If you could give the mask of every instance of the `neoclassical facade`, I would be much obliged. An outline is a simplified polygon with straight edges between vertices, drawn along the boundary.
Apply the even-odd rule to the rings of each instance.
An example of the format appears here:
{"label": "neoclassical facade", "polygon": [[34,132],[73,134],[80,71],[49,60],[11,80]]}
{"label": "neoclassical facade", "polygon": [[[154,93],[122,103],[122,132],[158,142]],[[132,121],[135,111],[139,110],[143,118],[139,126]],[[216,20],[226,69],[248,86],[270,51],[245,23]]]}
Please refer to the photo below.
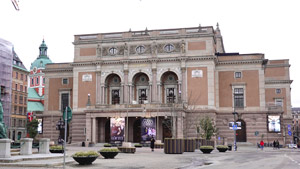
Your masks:
{"label": "neoclassical facade", "polygon": [[[266,141],[277,139],[288,142],[290,138],[287,127],[291,121],[291,104],[290,95],[289,60],[267,60],[263,54],[256,53],[250,54],[226,53],[219,27],[214,30],[213,26],[171,29],[134,31],[92,34],[75,35],[74,43],[74,61],[70,63],[64,63],[48,64],[44,71],[46,80],[45,85],[45,110],[42,115],[44,130],[43,136],[57,141],[59,132],[55,129],[55,125],[61,116],[63,108],[70,105],[73,110],[73,119],[69,126],[68,138],[73,142],[91,141],[96,142],[111,142],[111,118],[124,117],[126,126],[125,135],[126,141],[135,142],[141,142],[141,120],[145,118],[154,118],[156,122],[156,139],[161,140],[167,137],[192,138],[198,137],[201,130],[197,129],[200,119],[206,116],[211,117],[215,126],[220,129],[216,136],[229,143],[233,141],[233,130],[229,129],[229,123],[234,120],[233,111],[237,112],[236,120],[241,123],[241,129],[237,131],[237,141],[254,143],[263,136]],[[255,132],[259,133],[256,137]]]}

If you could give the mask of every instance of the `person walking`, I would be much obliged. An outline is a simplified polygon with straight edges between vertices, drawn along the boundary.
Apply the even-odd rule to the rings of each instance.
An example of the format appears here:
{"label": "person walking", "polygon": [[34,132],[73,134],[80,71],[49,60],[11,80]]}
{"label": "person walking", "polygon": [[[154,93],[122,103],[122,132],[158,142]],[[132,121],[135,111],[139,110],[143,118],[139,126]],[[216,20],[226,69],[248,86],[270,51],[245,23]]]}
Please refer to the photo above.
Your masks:
{"label": "person walking", "polygon": [[264,143],[262,139],[260,142],[261,151],[262,149],[263,151],[264,145]]}
{"label": "person walking", "polygon": [[276,149],[276,145],[277,147],[276,142],[274,139],[273,144],[273,149]]}
{"label": "person walking", "polygon": [[277,149],[281,148],[280,147],[279,141],[277,139],[276,144]]}
{"label": "person walking", "polygon": [[153,136],[153,134],[150,141],[151,142],[150,147],[153,152],[154,150],[154,146],[155,140]]}

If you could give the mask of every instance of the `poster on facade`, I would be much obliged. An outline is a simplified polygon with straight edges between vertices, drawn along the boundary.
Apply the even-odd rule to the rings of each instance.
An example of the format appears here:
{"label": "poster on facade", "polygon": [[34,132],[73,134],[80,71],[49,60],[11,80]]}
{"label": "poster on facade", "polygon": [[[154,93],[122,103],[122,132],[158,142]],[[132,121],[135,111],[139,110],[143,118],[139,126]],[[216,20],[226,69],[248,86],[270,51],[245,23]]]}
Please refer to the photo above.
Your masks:
{"label": "poster on facade", "polygon": [[280,116],[268,116],[268,131],[271,132],[280,132]]}
{"label": "poster on facade", "polygon": [[155,139],[156,135],[156,122],[155,118],[143,118],[141,121],[141,133],[142,141],[150,141],[151,137],[153,136]]}
{"label": "poster on facade", "polygon": [[125,118],[111,118],[110,120],[111,136],[111,141],[124,141],[125,133]]}
{"label": "poster on facade", "polygon": [[42,134],[43,132],[43,119],[37,119],[38,121],[38,129],[37,129],[39,134]]}

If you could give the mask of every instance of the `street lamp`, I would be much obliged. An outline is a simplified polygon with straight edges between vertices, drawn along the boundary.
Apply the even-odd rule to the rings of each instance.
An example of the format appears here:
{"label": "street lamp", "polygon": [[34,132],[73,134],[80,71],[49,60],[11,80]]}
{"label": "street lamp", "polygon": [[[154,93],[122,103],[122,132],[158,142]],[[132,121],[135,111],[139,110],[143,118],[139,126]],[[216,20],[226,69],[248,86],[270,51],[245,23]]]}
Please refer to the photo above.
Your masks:
{"label": "street lamp", "polygon": [[62,133],[63,129],[64,131],[65,126],[64,121],[60,118],[61,119],[57,122],[56,126],[56,130],[59,130],[60,132],[58,139],[58,144],[63,144],[63,138],[61,137]]}
{"label": "street lamp", "polygon": [[236,142],[236,132],[237,126],[236,119],[236,115],[238,115],[237,111],[236,113],[235,111],[235,109],[233,113],[232,113],[234,117],[234,124],[233,128],[234,132],[234,151],[237,151]]}

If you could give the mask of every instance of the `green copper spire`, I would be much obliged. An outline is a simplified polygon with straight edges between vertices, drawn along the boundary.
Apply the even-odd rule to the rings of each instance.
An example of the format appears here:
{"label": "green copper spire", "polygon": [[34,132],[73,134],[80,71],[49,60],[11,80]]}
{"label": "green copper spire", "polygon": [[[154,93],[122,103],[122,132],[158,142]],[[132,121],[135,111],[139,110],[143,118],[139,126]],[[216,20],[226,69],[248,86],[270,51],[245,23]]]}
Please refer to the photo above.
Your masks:
{"label": "green copper spire", "polygon": [[47,55],[47,45],[45,43],[44,38],[42,42],[42,43],[39,48],[40,52],[39,57],[42,58],[48,58]]}

